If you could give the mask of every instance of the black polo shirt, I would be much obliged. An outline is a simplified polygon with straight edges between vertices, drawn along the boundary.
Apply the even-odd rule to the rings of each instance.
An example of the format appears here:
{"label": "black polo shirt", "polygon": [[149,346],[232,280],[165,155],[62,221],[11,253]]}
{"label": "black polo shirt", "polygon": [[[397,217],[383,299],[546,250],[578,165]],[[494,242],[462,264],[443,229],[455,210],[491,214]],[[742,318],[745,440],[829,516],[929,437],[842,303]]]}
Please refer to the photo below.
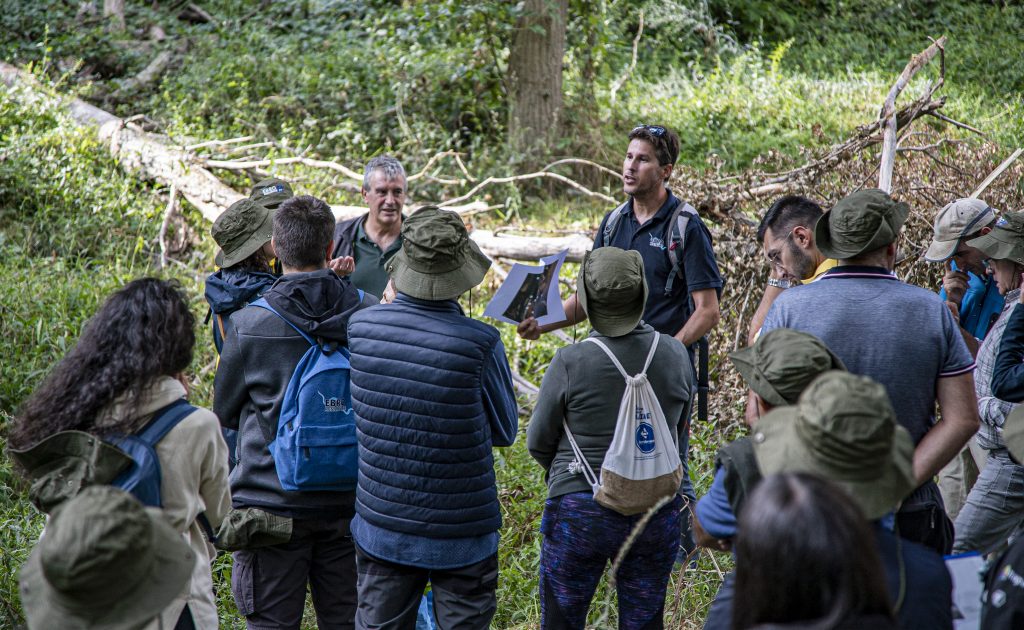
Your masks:
{"label": "black polo shirt", "polygon": [[643,319],[659,332],[675,336],[682,328],[692,313],[689,292],[713,287],[720,298],[723,283],[714,254],[711,234],[699,217],[691,217],[686,228],[684,251],[680,257],[683,276],[675,278],[670,295],[665,294],[666,281],[672,270],[672,261],[668,254],[670,234],[668,224],[679,201],[670,191],[666,200],[655,216],[640,226],[633,211],[633,199],[629,199],[625,208],[626,214],[619,219],[608,243],[601,243],[605,227],[611,213],[605,216],[598,230],[594,249],[604,245],[611,245],[626,250],[636,250],[642,255],[648,288],[648,296]]}

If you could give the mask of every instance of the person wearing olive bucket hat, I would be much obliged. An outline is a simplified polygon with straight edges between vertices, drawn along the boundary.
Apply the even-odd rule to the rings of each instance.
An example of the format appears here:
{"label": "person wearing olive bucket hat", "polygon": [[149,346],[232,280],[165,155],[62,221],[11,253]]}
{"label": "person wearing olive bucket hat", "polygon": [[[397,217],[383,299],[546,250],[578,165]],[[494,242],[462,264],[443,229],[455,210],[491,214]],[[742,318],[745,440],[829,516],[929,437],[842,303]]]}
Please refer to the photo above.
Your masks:
{"label": "person wearing olive bucket hat", "polygon": [[[775,300],[762,327],[762,334],[778,328],[789,328],[816,335],[852,372],[872,378],[886,388],[900,425],[907,429],[915,445],[914,471],[920,488],[904,501],[897,515],[901,535],[946,554],[952,547],[953,531],[934,477],[979,429],[973,378],[974,361],[946,304],[933,292],[900,281],[894,273],[898,237],[910,208],[877,188],[856,191],[836,203],[815,225],[816,243],[825,255],[839,259],[839,265],[825,273],[817,282],[786,290]],[[936,417],[936,402],[942,413]]]}
{"label": "person wearing olive bucket hat", "polygon": [[161,611],[186,589],[196,558],[188,544],[170,524],[159,509],[146,509],[127,492],[110,486],[90,486],[54,510],[45,532],[20,572],[20,594],[30,630],[85,630],[137,630],[154,623]]}
{"label": "person wearing olive bucket hat", "polygon": [[912,467],[914,448],[909,432],[897,424],[894,410],[884,387],[869,378],[839,371],[828,371],[815,379],[802,393],[796,406],[778,407],[757,421],[751,437],[758,466],[764,476],[787,472],[809,473],[833,482],[846,491],[873,524],[876,546],[887,577],[887,585],[901,628],[952,628],[952,582],[942,558],[931,550],[902,539],[893,533],[891,515],[895,509],[917,486]]}
{"label": "person wearing olive bucket hat", "polygon": [[388,264],[396,295],[391,303],[377,305],[355,314],[349,324],[352,405],[355,412],[361,471],[374,473],[359,475],[352,535],[357,546],[358,600],[356,627],[412,628],[426,582],[430,582],[440,628],[487,628],[497,608],[498,536],[501,519],[491,447],[512,445],[518,428],[518,413],[509,365],[497,329],[465,315],[457,299],[482,281],[491,263],[470,238],[459,215],[434,207],[423,207],[402,222],[402,248]]}
{"label": "person wearing olive bucket hat", "polygon": [[1010,458],[1003,440],[1003,427],[1007,417],[1021,398],[1019,394],[1004,391],[1005,399],[996,392],[995,368],[1001,347],[1005,346],[1012,313],[1021,296],[1021,274],[1024,269],[1024,213],[1006,213],[988,233],[969,241],[969,245],[979,251],[988,261],[1000,293],[1005,297],[1005,304],[978,351],[975,384],[981,427],[975,438],[976,444],[987,452],[986,462],[955,521],[954,554],[975,551],[988,553],[1003,545],[1024,519],[1024,468],[1014,463]]}
{"label": "person wearing olive bucket hat", "polygon": [[[686,348],[670,336],[660,333],[641,319],[648,292],[643,260],[639,252],[608,246],[586,253],[577,280],[577,302],[582,305],[594,329],[587,342],[560,347],[545,372],[527,434],[527,448],[546,473],[548,492],[540,527],[542,537],[540,570],[541,628],[583,627],[592,595],[607,563],[613,558],[641,516],[606,507],[615,495],[602,493],[604,503],[599,503],[568,440],[567,425],[592,471],[600,471],[613,442],[626,385],[623,373],[648,380],[681,459],[685,457],[685,441],[679,435],[685,430],[694,382]],[[623,627],[659,627],[669,578],[675,560],[682,528],[688,526],[681,482],[669,502],[654,513],[633,544],[633,551],[625,557],[618,573],[619,620]],[[614,482],[602,473],[605,485]],[[621,372],[605,350],[621,365]],[[635,376],[644,371],[647,359],[646,377]]]}
{"label": "person wearing olive bucket hat", "polygon": [[[733,352],[729,356],[737,370],[750,388],[754,412],[746,418],[751,425],[761,416],[780,406],[796,404],[800,394],[818,376],[828,370],[846,370],[841,361],[819,340],[812,335],[788,329],[776,329],[759,337],[753,345]],[[697,544],[720,551],[729,551],[737,529],[737,517],[748,496],[762,479],[754,454],[752,440],[746,436],[737,439],[719,449],[715,463],[715,474],[710,490],[697,502],[693,523]],[[735,573],[731,571],[725,578],[709,610],[705,625],[706,630],[728,630],[731,626],[731,609],[734,595]]]}

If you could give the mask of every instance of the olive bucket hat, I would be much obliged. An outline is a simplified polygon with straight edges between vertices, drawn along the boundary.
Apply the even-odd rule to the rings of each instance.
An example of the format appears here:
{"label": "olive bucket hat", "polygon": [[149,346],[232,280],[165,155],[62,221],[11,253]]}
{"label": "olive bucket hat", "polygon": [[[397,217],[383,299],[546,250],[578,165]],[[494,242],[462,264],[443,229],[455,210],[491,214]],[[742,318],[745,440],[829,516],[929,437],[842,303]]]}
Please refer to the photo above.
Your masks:
{"label": "olive bucket hat", "polygon": [[293,197],[294,193],[289,183],[284,180],[276,178],[268,178],[259,181],[251,188],[250,199],[270,209],[275,209],[284,201]]}
{"label": "olive bucket hat", "polygon": [[268,207],[246,198],[234,203],[217,218],[212,227],[212,235],[221,248],[216,255],[215,263],[221,267],[231,267],[244,260],[264,246],[271,239],[273,231],[273,214]]}
{"label": "olive bucket hat", "polygon": [[863,189],[855,192],[842,199],[828,212],[822,215],[815,225],[815,239],[819,250],[828,258],[849,259],[893,243],[909,214],[909,206],[905,203],[895,201],[881,189]]}
{"label": "olive bucket hat", "polygon": [[912,469],[914,446],[908,431],[896,423],[896,417],[884,387],[869,378],[841,371],[829,371],[816,378],[801,395],[797,405],[778,408],[759,418],[752,438],[759,467],[765,476],[783,472],[808,472],[837,483],[849,493],[871,520],[880,518],[897,507],[916,487]]}
{"label": "olive bucket hat", "polygon": [[643,261],[639,252],[608,246],[587,252],[580,267],[577,282],[577,298],[593,328],[603,335],[614,337],[625,335],[634,329],[642,318],[648,295],[648,287],[645,279]]}
{"label": "olive bucket hat", "polygon": [[1008,259],[1024,266],[1024,213],[1018,212],[1008,212],[997,221],[995,226],[989,233],[967,241],[968,245],[977,249],[989,258],[999,260]]}
{"label": "olive bucket hat", "polygon": [[176,597],[182,593],[191,575],[196,559],[188,544],[158,509],[147,509],[127,492],[110,486],[90,486],[55,510],[42,537],[21,570],[20,593],[30,628],[125,630],[139,628],[158,615]]}
{"label": "olive bucket hat", "polygon": [[828,370],[846,370],[845,366],[820,339],[811,334],[786,328],[779,328],[759,336],[755,344],[728,354],[730,358],[748,386],[767,403],[775,407],[796,404],[800,395],[817,376]]}
{"label": "olive bucket hat", "polygon": [[427,206],[417,210],[402,222],[402,248],[389,261],[387,269],[393,280],[396,290],[412,297],[427,300],[452,300],[481,282],[492,262],[480,250],[476,243],[470,239],[462,219],[456,213],[431,206]]}

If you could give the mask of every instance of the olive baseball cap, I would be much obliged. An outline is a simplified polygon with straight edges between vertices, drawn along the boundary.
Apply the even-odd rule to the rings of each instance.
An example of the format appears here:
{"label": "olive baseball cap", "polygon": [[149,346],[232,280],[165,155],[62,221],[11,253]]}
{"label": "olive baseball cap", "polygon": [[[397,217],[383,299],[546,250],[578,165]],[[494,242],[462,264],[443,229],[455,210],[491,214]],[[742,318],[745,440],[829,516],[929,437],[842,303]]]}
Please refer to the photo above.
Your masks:
{"label": "olive baseball cap", "polygon": [[933,237],[930,245],[924,255],[925,260],[932,262],[943,262],[953,256],[961,240],[973,234],[990,223],[995,215],[994,209],[985,202],[975,198],[966,198],[953,201],[942,208],[936,216],[933,223]]}
{"label": "olive baseball cap", "polygon": [[766,402],[775,407],[796,404],[800,395],[815,378],[827,370],[847,370],[839,358],[835,356],[821,340],[811,334],[786,328],[778,328],[759,336],[754,344],[728,354],[730,358],[748,386]]}
{"label": "olive baseball cap", "polygon": [[783,472],[807,472],[837,483],[849,493],[870,519],[880,518],[897,507],[916,487],[912,469],[914,445],[908,431],[896,423],[896,416],[884,387],[870,378],[839,371],[828,371],[814,380],[801,395],[797,405],[778,408],[761,417],[755,426],[752,440],[759,467],[765,476]]}
{"label": "olive baseball cap", "polygon": [[256,183],[251,190],[250,199],[270,209],[275,209],[284,201],[293,197],[293,191],[289,183],[284,180],[276,178],[267,178]]}
{"label": "olive baseball cap", "polygon": [[905,203],[895,201],[881,189],[864,189],[855,192],[842,199],[828,212],[822,215],[815,225],[815,240],[819,250],[828,258],[849,259],[893,243],[896,239],[909,214],[909,206]]}
{"label": "olive baseball cap", "polygon": [[243,199],[234,203],[217,218],[212,227],[212,235],[221,248],[216,255],[215,263],[221,267],[230,267],[244,260],[257,251],[271,240],[273,229],[273,219],[271,210],[266,206],[255,202],[250,199]]}
{"label": "olive baseball cap", "polygon": [[480,250],[476,243],[469,238],[468,232],[462,220],[456,213],[431,206],[425,206],[412,213],[401,225],[402,247],[389,261],[387,267],[397,291],[424,300],[443,300],[454,299],[481,282],[492,262]]}
{"label": "olive baseball cap", "polygon": [[1007,212],[997,221],[995,226],[989,233],[967,241],[968,245],[979,250],[987,257],[998,260],[1008,259],[1024,266],[1024,212]]}
{"label": "olive baseball cap", "polygon": [[625,335],[634,329],[642,318],[648,295],[648,287],[645,278],[643,260],[639,252],[608,246],[586,252],[577,277],[577,299],[588,317],[593,328],[603,335],[614,337]]}
{"label": "olive baseball cap", "polygon": [[159,509],[147,509],[127,492],[110,486],[91,486],[56,509],[47,524],[46,531],[22,568],[19,581],[21,597],[30,628],[126,630],[139,628],[158,615],[176,597],[182,594],[192,573],[196,558],[185,539],[171,525]]}

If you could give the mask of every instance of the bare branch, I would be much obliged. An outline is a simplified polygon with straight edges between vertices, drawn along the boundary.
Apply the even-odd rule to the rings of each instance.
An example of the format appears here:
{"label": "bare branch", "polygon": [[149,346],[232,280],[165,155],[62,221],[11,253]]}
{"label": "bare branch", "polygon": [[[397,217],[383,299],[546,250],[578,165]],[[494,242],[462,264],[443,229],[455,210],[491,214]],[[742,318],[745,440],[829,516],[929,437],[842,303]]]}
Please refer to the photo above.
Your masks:
{"label": "bare branch", "polygon": [[185,151],[190,151],[202,148],[213,147],[219,147],[227,145],[248,142],[254,139],[252,135],[240,137],[222,140],[212,140],[186,146],[182,147]]}
{"label": "bare branch", "polygon": [[971,198],[977,198],[997,178],[1024,152],[1024,148],[1018,148],[993,171],[989,174],[977,188],[970,195]]}
{"label": "bare branch", "polygon": [[565,164],[578,164],[590,166],[617,178],[621,178],[621,173],[615,171],[605,166],[589,160],[577,158],[566,158],[555,161],[549,164],[540,170],[547,171],[558,165]]}
{"label": "bare branch", "polygon": [[955,120],[937,112],[928,112],[933,116],[955,126],[977,134],[987,139],[988,135],[982,131],[970,125]]}
{"label": "bare branch", "polygon": [[482,189],[490,185],[540,178],[550,178],[561,182],[589,196],[595,197],[612,204],[617,201],[608,195],[590,190],[577,182],[559,174],[547,171],[539,171],[534,173],[505,177],[489,177],[475,186],[468,192],[462,196],[447,200],[437,204],[440,208],[463,202],[470,199]]}
{"label": "bare branch", "polygon": [[168,259],[167,254],[168,249],[166,239],[166,235],[168,227],[173,215],[176,205],[177,190],[175,182],[171,182],[167,205],[163,217],[162,223],[159,232],[160,262],[159,269],[166,267]]}
{"label": "bare branch", "polygon": [[291,157],[274,158],[249,161],[200,159],[200,163],[209,168],[229,170],[245,170],[253,168],[260,168],[291,164],[300,164],[314,168],[322,168],[337,171],[350,178],[362,182],[363,175],[337,162],[308,158],[301,156],[289,156]]}
{"label": "bare branch", "polygon": [[630,64],[621,76],[614,82],[610,88],[610,101],[613,105],[616,100],[616,94],[626,82],[634,70],[637,63],[638,53],[638,48],[644,29],[644,12],[641,8],[639,12],[639,23],[636,35],[633,41],[632,48],[632,54]]}

